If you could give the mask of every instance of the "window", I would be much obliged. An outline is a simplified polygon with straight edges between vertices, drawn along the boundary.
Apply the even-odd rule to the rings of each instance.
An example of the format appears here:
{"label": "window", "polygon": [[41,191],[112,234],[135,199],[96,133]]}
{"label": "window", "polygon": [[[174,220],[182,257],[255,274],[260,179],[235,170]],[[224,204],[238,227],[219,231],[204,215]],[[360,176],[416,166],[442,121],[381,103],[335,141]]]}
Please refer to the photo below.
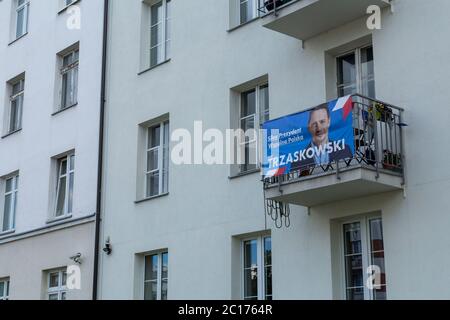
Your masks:
{"label": "window", "polygon": [[[265,85],[259,86],[254,89],[241,93],[239,124],[239,128],[246,132],[249,130],[258,130],[263,123],[269,120],[269,88],[267,84]],[[244,159],[241,159],[240,169],[239,170],[241,173],[252,170],[257,168],[258,164],[257,137],[250,134],[245,136],[244,139],[240,141],[240,146],[244,154]]]}
{"label": "window", "polygon": [[144,300],[167,300],[168,294],[168,253],[166,252],[157,254],[151,255],[145,257],[145,264],[144,287]]}
{"label": "window", "polygon": [[271,236],[265,236],[243,241],[243,296],[244,300],[272,300],[272,251]]}
{"label": "window", "polygon": [[1,279],[0,282],[0,301],[3,300],[9,300],[9,292],[10,282],[9,278],[5,278],[7,279]]}
{"label": "window", "polygon": [[163,0],[150,5],[150,67],[155,66],[169,59],[171,46],[171,0]]}
{"label": "window", "polygon": [[16,175],[5,179],[4,205],[3,215],[2,220],[2,225],[1,232],[7,232],[13,230],[15,227],[15,217],[17,205],[18,191],[19,175]]}
{"label": "window", "polygon": [[[380,217],[366,217],[358,219],[343,224],[343,239],[345,274],[345,295],[347,300],[386,300],[386,284],[383,237],[382,220]],[[378,283],[372,283],[372,289],[368,285],[368,277],[373,275],[372,270],[378,271]],[[377,277],[373,277],[375,282]]]}
{"label": "window", "polygon": [[258,9],[259,3],[258,5],[258,0],[239,0],[239,8],[240,24],[243,24],[257,17],[258,17]]}
{"label": "window", "polygon": [[79,55],[79,49],[75,49],[61,56],[61,65],[60,69],[61,83],[61,92],[60,110],[68,108],[77,104],[78,84]]}
{"label": "window", "polygon": [[24,92],[25,80],[22,76],[22,78],[10,83],[11,90],[10,99],[10,103],[7,118],[8,119],[7,126],[7,134],[14,133],[22,128],[22,118],[24,98]]}
{"label": "window", "polygon": [[169,157],[169,121],[165,121],[158,124],[159,125],[152,126],[147,129],[146,158],[145,178],[145,193],[147,198],[167,193],[168,191],[168,179]]}
{"label": "window", "polygon": [[358,93],[375,99],[375,86],[374,65],[373,46],[369,46],[367,47],[359,48],[351,52],[337,58],[338,84],[337,88],[339,97],[345,96]]}
{"label": "window", "polygon": [[48,287],[47,296],[48,300],[66,300],[67,293],[67,289],[66,285],[67,277],[66,268],[58,270],[48,272]]}
{"label": "window", "polygon": [[14,1],[15,5],[15,30],[14,39],[17,39],[21,37],[27,33],[28,26],[28,22],[29,0],[16,0]]}
{"label": "window", "polygon": [[55,216],[58,217],[64,216],[72,213],[73,203],[73,197],[75,166],[75,155],[72,154],[58,160],[57,170],[57,182],[56,203],[56,207]]}

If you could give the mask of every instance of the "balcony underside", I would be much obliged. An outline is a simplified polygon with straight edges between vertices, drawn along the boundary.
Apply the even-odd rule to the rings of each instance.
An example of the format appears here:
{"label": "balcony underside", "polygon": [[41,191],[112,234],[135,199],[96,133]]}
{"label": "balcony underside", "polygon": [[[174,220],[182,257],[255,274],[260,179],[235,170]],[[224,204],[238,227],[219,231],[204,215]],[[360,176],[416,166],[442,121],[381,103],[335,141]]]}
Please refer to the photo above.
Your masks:
{"label": "balcony underside", "polygon": [[362,17],[367,14],[367,8],[371,5],[377,5],[381,8],[387,7],[389,4],[382,0],[298,0],[288,4],[280,8],[276,16],[272,13],[264,17],[264,26],[269,29],[288,35],[301,40],[307,40],[317,35],[335,28]]}
{"label": "balcony underside", "polygon": [[[378,179],[373,168],[367,168],[363,166],[352,168],[346,168],[337,175],[336,173],[327,173],[285,182],[280,185],[273,185],[266,189],[266,195],[267,199],[304,206],[311,207],[332,202],[351,199],[393,191],[402,190],[402,186],[403,180],[401,176],[384,170],[380,170]],[[280,187],[282,192],[280,194]]]}

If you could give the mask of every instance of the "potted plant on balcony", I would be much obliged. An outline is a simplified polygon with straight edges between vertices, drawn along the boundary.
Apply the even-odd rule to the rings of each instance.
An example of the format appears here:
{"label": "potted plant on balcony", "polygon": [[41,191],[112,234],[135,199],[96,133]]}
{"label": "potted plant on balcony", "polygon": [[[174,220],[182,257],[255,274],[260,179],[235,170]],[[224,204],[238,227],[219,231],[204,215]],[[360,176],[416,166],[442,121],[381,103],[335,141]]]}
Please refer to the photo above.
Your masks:
{"label": "potted plant on balcony", "polygon": [[393,121],[393,110],[385,105],[380,103],[374,102],[373,105],[368,108],[368,111],[371,115],[375,107],[376,120],[383,122],[389,122]]}
{"label": "potted plant on balcony", "polygon": [[400,154],[396,154],[389,150],[384,150],[383,153],[383,167],[384,169],[393,170],[399,170],[401,166],[401,156]]}
{"label": "potted plant on balcony", "polygon": [[266,9],[268,12],[274,10],[275,6],[278,8],[287,3],[293,0],[265,0],[264,3],[264,5]]}

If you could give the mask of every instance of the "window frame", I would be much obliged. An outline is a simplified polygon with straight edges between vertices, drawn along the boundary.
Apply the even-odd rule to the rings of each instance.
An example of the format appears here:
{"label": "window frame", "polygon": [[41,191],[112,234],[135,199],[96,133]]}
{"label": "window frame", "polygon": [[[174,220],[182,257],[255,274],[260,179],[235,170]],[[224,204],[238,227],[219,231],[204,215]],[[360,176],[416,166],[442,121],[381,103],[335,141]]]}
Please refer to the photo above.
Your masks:
{"label": "window frame", "polygon": [[[146,261],[148,257],[152,258],[153,257],[157,257],[157,276],[156,280],[157,286],[157,299],[154,301],[162,301],[162,282],[166,280],[167,286],[166,298],[168,298],[168,294],[169,272],[169,255],[168,251],[161,251],[156,253],[144,255],[144,264],[142,289],[143,295],[143,299],[147,301],[152,301],[145,299],[145,287],[146,283],[151,283],[156,281],[152,279],[148,281],[145,276],[146,268]],[[167,277],[165,278],[162,277],[163,271],[163,257],[167,255]]]}
{"label": "window frame", "polygon": [[[15,4],[14,9],[14,15],[15,19],[14,24],[14,34],[13,39],[15,40],[19,39],[28,33],[29,8],[30,4],[30,0],[24,0],[22,4],[19,3],[20,0],[15,0],[14,3]],[[20,28],[21,33],[19,34],[18,35],[19,29],[19,12],[21,11],[24,10],[24,18],[20,27],[21,29]]]}
{"label": "window frame", "polygon": [[10,296],[10,278],[7,277],[7,278],[0,279],[0,283],[3,283],[3,292],[0,292],[0,301],[4,301],[9,300]]}
{"label": "window frame", "polygon": [[[149,126],[145,128],[146,138],[145,137],[144,168],[144,199],[147,199],[160,196],[168,193],[169,189],[168,182],[169,184],[169,170],[170,162],[168,161],[169,155],[169,148],[170,140],[169,142],[170,130],[170,122],[168,119]],[[149,190],[150,188],[148,181],[148,177],[157,172],[158,174],[158,194],[150,194]],[[158,127],[160,131],[159,141],[159,145],[150,148],[150,131]],[[157,149],[158,157],[157,169],[148,170],[149,166],[149,153],[153,152]],[[165,154],[167,157],[166,162],[164,158]],[[166,136],[166,127],[167,129],[167,136]]]}
{"label": "window frame", "polygon": [[[59,96],[58,111],[62,111],[70,108],[78,104],[78,89],[79,72],[80,52],[79,47],[76,47],[62,54],[59,54],[60,65],[59,68],[60,85]],[[69,78],[72,85],[70,92],[66,92],[67,86],[63,85],[67,82]],[[72,62],[66,65],[65,66],[64,61],[68,56],[72,56]],[[71,91],[73,94],[72,100],[69,101],[68,95]],[[64,79],[67,75],[67,80]]]}
{"label": "window frame", "polygon": [[[241,279],[241,299],[247,301],[251,301],[251,299],[245,299],[250,298],[245,295],[246,290],[245,283],[245,274],[246,270],[251,269],[245,266],[245,244],[252,241],[256,241],[257,247],[257,273],[258,277],[257,284],[257,294],[256,301],[267,301],[266,297],[270,296],[273,300],[273,288],[272,292],[269,296],[266,291],[266,268],[268,267],[273,268],[273,262],[269,265],[265,265],[265,240],[269,238],[272,244],[272,236],[267,234],[257,236],[249,237],[241,239],[240,247],[241,253],[241,263],[240,267]],[[273,251],[273,246],[271,244],[271,255]],[[272,279],[272,285],[273,283],[273,277]]]}
{"label": "window frame", "polygon": [[[148,2],[149,25],[148,27],[150,40],[148,49],[149,51],[149,68],[153,68],[161,64],[170,59],[171,55],[171,31],[169,34],[168,30],[171,30],[172,18],[172,0],[160,0],[149,3]],[[153,38],[152,33],[153,28],[158,26],[160,24],[161,32],[161,41],[154,45],[152,45]],[[161,6],[161,17],[159,17],[159,21],[155,24],[152,20],[152,16],[153,8],[157,6]],[[156,47],[156,62],[152,64],[153,60],[152,52]],[[161,47],[161,57],[158,56],[159,52],[157,47]],[[155,34],[159,34],[158,32]]]}
{"label": "window frame", "polygon": [[[67,291],[68,293],[67,284],[67,268],[60,268],[62,269],[57,269],[49,271],[48,270],[47,277],[47,289],[46,296],[47,300],[50,300],[50,296],[55,295],[57,295],[57,301],[66,300],[67,298]],[[51,275],[54,274],[58,274],[58,286],[56,287],[50,287],[50,283]],[[64,283],[64,273],[65,275],[65,279],[66,283]],[[63,295],[65,295],[65,299],[62,299]]]}
{"label": "window frame", "polygon": [[[270,119],[270,87],[268,82],[264,82],[250,89],[240,92],[239,93],[238,121],[237,128],[243,130],[242,125],[242,121],[253,117],[254,123],[254,129],[258,132],[264,122]],[[248,144],[249,156],[250,159],[251,144],[255,144],[255,158],[257,162],[254,168],[249,168],[247,167],[253,164],[248,163],[242,164],[238,163],[238,174],[244,174],[261,168],[261,156],[259,145],[259,138],[257,133],[254,138],[246,142],[245,130],[244,133],[244,141],[240,140],[238,143],[238,148],[244,152],[243,156],[245,161],[246,150]],[[253,91],[255,92],[255,113],[244,116],[242,116],[243,112],[243,96]],[[265,87],[268,95],[267,110],[263,109],[261,104],[262,102],[261,95]],[[266,110],[267,112],[267,120],[265,119],[266,115]]]}
{"label": "window frame", "polygon": [[[336,67],[336,87],[337,97],[342,97],[340,92],[342,88],[350,87],[348,83],[340,83],[340,71],[339,60],[344,57],[353,54],[355,58],[355,68],[356,78],[355,89],[356,93],[360,94],[364,93],[363,85],[362,62],[362,53],[361,55],[362,50],[372,48],[372,52],[374,47],[372,43],[369,43],[362,46],[359,46],[351,50],[345,52],[336,56],[335,55]],[[374,84],[374,98],[376,97],[375,78],[375,73],[366,76],[368,82],[371,77]],[[372,60],[375,61],[375,58]]]}
{"label": "window frame", "polygon": [[[259,10],[260,6],[261,5],[260,0],[239,0],[237,1],[238,9],[238,13],[239,25],[243,25],[249,22],[259,18],[260,16]],[[243,3],[249,3],[247,2],[252,2],[253,4],[253,8],[252,17],[243,21],[242,20],[242,10],[241,10]]]}
{"label": "window frame", "polygon": [[[356,223],[360,223],[361,241],[362,271],[363,277],[363,289],[364,300],[375,300],[374,291],[377,289],[370,290],[367,286],[368,275],[366,271],[369,266],[373,264],[371,255],[372,253],[370,245],[371,241],[370,228],[370,222],[373,220],[381,220],[381,224],[383,227],[383,219],[381,214],[370,214],[358,217],[354,217],[341,221],[339,225],[339,241],[341,265],[342,293],[343,300],[348,300],[347,290],[350,288],[347,286],[347,276],[345,247],[344,230],[345,225]],[[384,285],[380,285],[386,288],[386,296],[387,292],[388,284],[386,280]],[[384,255],[384,269],[386,266],[386,260]],[[383,244],[384,242],[384,234],[383,236]],[[382,252],[386,252],[384,248]],[[349,287],[352,288],[358,288],[356,287]]]}
{"label": "window frame", "polygon": [[[15,222],[17,210],[18,201],[19,183],[19,173],[16,173],[5,178],[4,181],[3,204],[3,207],[1,219],[1,225],[0,234],[2,233],[13,232],[15,228]],[[11,196],[10,209],[9,207],[10,213],[9,211],[10,217],[9,216],[10,226],[6,230],[4,223],[6,212],[5,207],[6,197],[10,195]],[[12,187],[11,191],[7,191],[6,188],[7,182],[12,179]]]}
{"label": "window frame", "polygon": [[[56,188],[55,207],[53,215],[54,219],[59,219],[70,216],[73,211],[73,197],[75,185],[75,153],[70,153],[62,157],[57,159],[57,175]],[[58,215],[58,202],[60,191],[61,181],[64,177],[66,179],[65,183],[65,187],[64,204],[62,210],[62,214]],[[62,167],[64,162],[66,162],[66,173],[62,174]],[[70,199],[71,186],[72,184],[72,199]],[[73,157],[73,166],[72,168],[71,160]],[[73,177],[73,181],[71,180],[71,176]]]}
{"label": "window frame", "polygon": [[[6,134],[8,135],[21,130],[22,128],[23,111],[25,95],[25,77],[21,75],[21,77],[9,83],[10,88],[9,103],[9,107],[7,113],[7,125],[6,123],[7,130]],[[13,104],[15,101],[17,105],[18,103],[16,114],[16,122],[12,127],[12,116]],[[14,93],[14,87],[19,84],[19,91],[16,93]]]}

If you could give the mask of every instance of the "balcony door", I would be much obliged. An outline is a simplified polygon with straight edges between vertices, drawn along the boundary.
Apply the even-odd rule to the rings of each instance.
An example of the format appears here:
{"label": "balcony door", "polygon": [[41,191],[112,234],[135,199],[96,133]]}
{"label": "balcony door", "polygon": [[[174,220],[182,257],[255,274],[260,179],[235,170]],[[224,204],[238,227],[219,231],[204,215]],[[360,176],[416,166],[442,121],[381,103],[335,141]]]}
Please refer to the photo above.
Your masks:
{"label": "balcony door", "polygon": [[373,48],[371,44],[370,46],[361,47],[337,57],[337,88],[338,96],[341,97],[357,93],[371,98],[375,98],[375,87],[374,64]]}

